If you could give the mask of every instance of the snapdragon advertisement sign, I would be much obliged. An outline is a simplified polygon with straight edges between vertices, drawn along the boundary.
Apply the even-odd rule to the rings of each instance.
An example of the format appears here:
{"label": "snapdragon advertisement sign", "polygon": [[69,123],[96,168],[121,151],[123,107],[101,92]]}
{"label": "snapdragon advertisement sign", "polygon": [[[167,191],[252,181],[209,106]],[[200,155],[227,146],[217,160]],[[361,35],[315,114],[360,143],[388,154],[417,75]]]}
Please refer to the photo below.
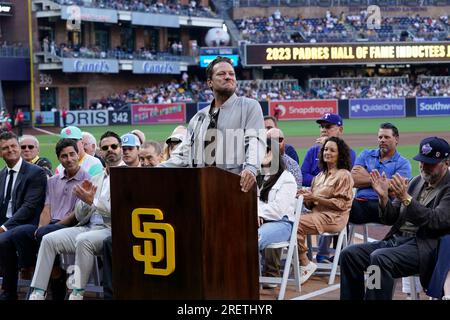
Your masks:
{"label": "snapdragon advertisement sign", "polygon": [[450,97],[416,97],[416,117],[429,116],[446,116],[450,115]]}
{"label": "snapdragon advertisement sign", "polygon": [[386,99],[371,99],[369,98],[365,99],[349,99],[349,118],[377,118],[406,117],[406,106],[404,98]]}

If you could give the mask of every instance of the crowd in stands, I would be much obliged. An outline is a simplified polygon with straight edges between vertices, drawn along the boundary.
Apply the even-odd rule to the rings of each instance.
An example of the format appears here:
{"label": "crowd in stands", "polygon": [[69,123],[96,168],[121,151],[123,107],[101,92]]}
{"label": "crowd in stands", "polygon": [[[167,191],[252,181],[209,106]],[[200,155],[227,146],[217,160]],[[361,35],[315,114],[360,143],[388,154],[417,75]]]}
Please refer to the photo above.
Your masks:
{"label": "crowd in stands", "polygon": [[[248,80],[238,81],[236,94],[261,101],[280,100],[325,99],[377,98],[395,98],[427,96],[450,96],[450,77],[433,77],[421,76],[414,83],[406,77],[372,77],[350,78],[331,78],[309,79],[309,88],[303,88],[295,79],[271,80]],[[202,81],[195,80],[188,82],[174,80],[169,83],[160,83],[156,85],[132,89],[119,93],[113,93],[109,96],[91,102],[90,109],[102,109],[107,108],[120,109],[129,104],[142,104],[183,102],[187,103],[212,101],[213,97],[211,89]]]}
{"label": "crowd in stands", "polygon": [[267,17],[248,17],[241,19],[236,19],[235,23],[240,31],[242,39],[248,43],[261,43],[328,42],[377,41],[441,41],[449,39],[448,26],[448,15],[444,15],[439,18],[427,17],[422,17],[418,14],[414,16],[384,17],[379,24],[368,24],[368,13],[365,9],[358,14],[346,16],[342,11],[338,17],[327,11],[324,17],[316,18],[290,17],[281,15],[280,11],[276,10],[273,14]]}
{"label": "crowd in stands", "polygon": [[192,60],[193,57],[185,56],[181,42],[170,44],[166,51],[158,51],[143,47],[138,50],[134,50],[124,47],[118,46],[115,48],[104,50],[98,46],[89,46],[75,45],[63,43],[58,45],[53,41],[49,41],[47,37],[42,40],[42,52],[57,56],[63,58],[76,58],[99,59],[109,59],[132,60],[149,60],[172,61],[179,61]]}
{"label": "crowd in stands", "polygon": [[76,5],[80,6],[104,9],[110,9],[151,13],[156,14],[167,14],[176,15],[193,16],[215,18],[216,16],[214,12],[208,7],[201,6],[197,1],[191,0],[188,5],[183,5],[177,0],[170,0],[165,3],[155,0],[56,0],[54,1],[62,5]]}

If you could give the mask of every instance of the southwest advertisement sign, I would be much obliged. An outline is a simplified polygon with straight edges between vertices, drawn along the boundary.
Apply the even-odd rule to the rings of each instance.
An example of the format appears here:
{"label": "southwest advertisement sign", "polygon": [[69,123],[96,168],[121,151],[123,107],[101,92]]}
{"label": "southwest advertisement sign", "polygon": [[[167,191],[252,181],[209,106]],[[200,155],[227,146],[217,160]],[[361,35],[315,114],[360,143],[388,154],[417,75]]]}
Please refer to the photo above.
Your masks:
{"label": "southwest advertisement sign", "polygon": [[401,117],[406,117],[406,108],[405,99],[401,98],[391,99],[372,99],[369,98],[365,99],[349,99],[349,118],[368,118]]}
{"label": "southwest advertisement sign", "polygon": [[131,105],[132,124],[135,125],[145,124],[166,123],[170,123],[174,124],[179,123],[186,123],[186,103],[168,103],[166,104],[151,104]]}
{"label": "southwest advertisement sign", "polygon": [[285,101],[269,101],[269,114],[273,116],[278,116],[279,120],[307,120],[316,119],[320,118],[323,114],[328,113],[333,113],[337,114],[338,112],[337,100],[323,100]]}
{"label": "southwest advertisement sign", "polygon": [[450,115],[450,97],[416,97],[416,117],[429,116],[446,116]]}

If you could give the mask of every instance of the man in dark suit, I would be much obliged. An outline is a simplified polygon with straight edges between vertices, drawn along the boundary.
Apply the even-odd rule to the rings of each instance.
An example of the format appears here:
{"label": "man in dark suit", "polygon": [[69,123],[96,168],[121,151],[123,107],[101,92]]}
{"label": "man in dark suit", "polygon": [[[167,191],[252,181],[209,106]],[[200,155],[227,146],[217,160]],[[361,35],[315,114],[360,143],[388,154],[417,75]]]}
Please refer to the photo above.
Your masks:
{"label": "man in dark suit", "polygon": [[18,264],[16,250],[11,237],[11,230],[20,225],[27,224],[37,224],[39,217],[44,205],[47,180],[44,170],[36,165],[29,164],[21,158],[21,152],[18,140],[15,134],[9,132],[0,133],[0,153],[7,166],[0,173],[0,261],[3,271],[2,293],[0,296],[0,300],[17,300]]}
{"label": "man in dark suit", "polygon": [[[449,169],[450,145],[443,139],[436,137],[430,137],[421,141],[418,155],[413,158],[420,162],[420,175],[412,179],[409,183],[397,173],[389,181],[385,175],[375,170],[370,173],[372,186],[379,196],[379,213],[382,223],[393,226],[384,239],[379,241],[347,247],[341,254],[340,262],[341,266],[341,299],[391,300],[394,287],[394,279],[419,274],[422,286],[427,289],[433,270],[438,243],[440,237],[450,232],[450,176]],[[388,190],[392,190],[395,194],[395,200],[389,200]],[[370,273],[365,287],[364,274],[366,270]]]}

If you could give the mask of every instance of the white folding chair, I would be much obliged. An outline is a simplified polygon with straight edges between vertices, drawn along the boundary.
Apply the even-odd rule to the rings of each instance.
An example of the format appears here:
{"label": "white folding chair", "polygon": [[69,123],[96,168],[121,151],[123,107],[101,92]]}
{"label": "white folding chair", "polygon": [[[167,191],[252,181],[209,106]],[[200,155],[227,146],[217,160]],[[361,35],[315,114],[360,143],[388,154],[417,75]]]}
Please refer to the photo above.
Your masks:
{"label": "white folding chair", "polygon": [[[334,280],[335,280],[338,269],[339,261],[339,257],[341,253],[342,249],[344,249],[347,245],[347,226],[339,232],[325,232],[320,235],[326,237],[331,237],[338,236],[338,241],[336,246],[336,250],[334,256],[333,263],[317,263],[317,269],[316,274],[322,274],[324,273],[318,270],[330,270],[330,277],[328,280],[328,284],[330,285],[334,284]],[[313,251],[315,249],[312,245],[311,235],[308,235],[306,238],[307,245],[309,250]]]}
{"label": "white folding chair", "polygon": [[[303,205],[303,196],[299,196],[296,201],[295,218],[291,233],[290,240],[282,242],[274,243],[269,244],[266,248],[273,249],[283,249],[283,251],[286,255],[286,259],[284,267],[282,277],[272,277],[260,276],[259,280],[260,284],[266,283],[279,284],[281,283],[280,292],[279,290],[278,300],[283,300],[284,298],[287,285],[288,281],[295,283],[300,293],[301,287],[300,280],[300,276],[299,259],[297,245],[297,231]],[[291,265],[293,266],[294,278],[289,278],[290,271]]]}

